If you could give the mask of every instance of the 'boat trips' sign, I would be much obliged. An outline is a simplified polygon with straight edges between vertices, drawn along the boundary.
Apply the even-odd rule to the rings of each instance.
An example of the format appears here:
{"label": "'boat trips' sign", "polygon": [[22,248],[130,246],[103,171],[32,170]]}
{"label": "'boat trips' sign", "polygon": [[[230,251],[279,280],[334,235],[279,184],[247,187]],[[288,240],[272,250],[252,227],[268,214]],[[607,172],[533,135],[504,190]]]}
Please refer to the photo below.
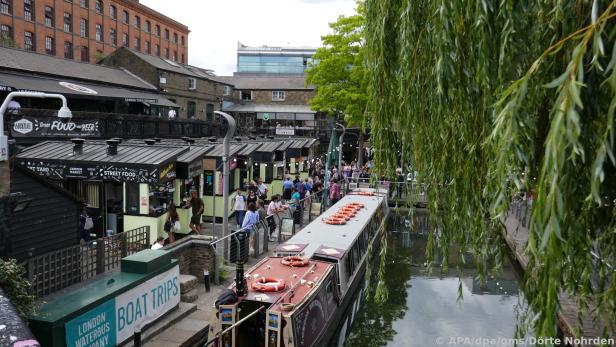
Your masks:
{"label": "'boat trips' sign", "polygon": [[136,328],[141,328],[160,317],[180,303],[180,292],[179,265],[171,269],[112,299],[88,311],[66,323],[65,327],[66,337],[66,345],[70,347],[114,346],[132,337]]}

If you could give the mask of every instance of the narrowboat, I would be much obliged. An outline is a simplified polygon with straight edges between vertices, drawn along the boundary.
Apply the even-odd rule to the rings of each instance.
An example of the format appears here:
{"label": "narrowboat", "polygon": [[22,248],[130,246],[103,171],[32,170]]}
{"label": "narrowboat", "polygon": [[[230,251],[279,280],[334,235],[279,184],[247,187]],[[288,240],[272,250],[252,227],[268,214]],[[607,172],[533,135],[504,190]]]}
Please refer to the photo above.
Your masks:
{"label": "narrowboat", "polygon": [[236,301],[218,303],[212,332],[220,334],[216,345],[223,347],[286,347],[335,346],[343,344],[350,326],[362,302],[365,283],[366,265],[371,267],[380,244],[379,231],[388,215],[387,192],[383,190],[362,189],[351,192],[284,243],[279,245],[270,257],[265,258],[240,277],[245,280],[235,282],[230,288],[238,296]]}

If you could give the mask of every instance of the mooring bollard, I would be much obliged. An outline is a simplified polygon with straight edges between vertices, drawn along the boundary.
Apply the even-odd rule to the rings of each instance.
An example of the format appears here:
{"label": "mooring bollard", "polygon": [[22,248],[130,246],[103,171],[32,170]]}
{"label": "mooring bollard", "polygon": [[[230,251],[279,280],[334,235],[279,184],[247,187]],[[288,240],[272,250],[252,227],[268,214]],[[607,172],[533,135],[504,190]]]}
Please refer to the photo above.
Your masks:
{"label": "mooring bollard", "polygon": [[141,341],[141,328],[139,327],[137,327],[134,332],[133,345],[135,347],[140,347],[142,346]]}
{"label": "mooring bollard", "polygon": [[209,271],[205,269],[203,273],[204,279],[205,288],[206,292],[210,292],[210,282]]}

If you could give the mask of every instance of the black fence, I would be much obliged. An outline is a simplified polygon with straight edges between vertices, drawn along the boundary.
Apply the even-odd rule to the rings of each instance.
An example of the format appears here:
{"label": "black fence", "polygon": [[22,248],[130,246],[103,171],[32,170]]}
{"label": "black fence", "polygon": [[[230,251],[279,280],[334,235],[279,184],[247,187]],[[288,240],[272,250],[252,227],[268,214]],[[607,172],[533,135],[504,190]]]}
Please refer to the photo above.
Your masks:
{"label": "black fence", "polygon": [[145,249],[149,247],[149,240],[150,230],[148,225],[122,233],[97,239],[86,244],[74,246],[51,252],[31,258],[24,262],[28,274],[28,278],[31,283],[31,294],[38,298],[46,296],[65,288],[119,267],[122,258]]}

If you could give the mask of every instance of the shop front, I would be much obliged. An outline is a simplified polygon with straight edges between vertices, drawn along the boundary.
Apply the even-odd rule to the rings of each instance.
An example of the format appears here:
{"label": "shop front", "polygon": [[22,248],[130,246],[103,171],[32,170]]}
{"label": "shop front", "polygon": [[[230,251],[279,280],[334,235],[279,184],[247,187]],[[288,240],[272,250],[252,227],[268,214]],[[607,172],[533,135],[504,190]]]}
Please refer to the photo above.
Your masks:
{"label": "shop front", "polygon": [[[223,144],[216,144],[213,149],[206,153],[203,162],[203,193],[202,197],[204,202],[204,217],[215,218],[223,218],[223,213],[232,214],[232,207],[231,203],[227,206],[223,206],[223,162],[222,160],[224,152]],[[239,162],[237,154],[245,147],[245,144],[232,143],[230,147],[228,159],[229,171],[229,186],[228,190],[230,202],[236,194],[235,189],[240,186],[240,172],[243,165],[244,161]]]}
{"label": "shop front", "polygon": [[276,149],[281,145],[280,141],[263,142],[259,147],[254,150],[251,155],[252,163],[253,179],[262,178],[268,186],[270,190],[269,197],[275,194],[282,194],[282,179],[284,172],[284,166],[280,166],[280,162],[276,162]]}
{"label": "shop front", "polygon": [[188,150],[187,147],[168,147],[132,144],[120,144],[118,140],[96,141],[86,142],[81,139],[75,139],[71,142],[51,141],[43,142],[26,149],[16,156],[16,164],[44,177],[56,181],[74,194],[83,199],[87,204],[87,212],[93,219],[97,236],[102,236],[150,225],[150,243],[154,242],[157,237],[163,235],[165,215],[169,206],[174,203],[173,197],[175,192],[174,181],[176,177],[176,161],[179,155]]}

